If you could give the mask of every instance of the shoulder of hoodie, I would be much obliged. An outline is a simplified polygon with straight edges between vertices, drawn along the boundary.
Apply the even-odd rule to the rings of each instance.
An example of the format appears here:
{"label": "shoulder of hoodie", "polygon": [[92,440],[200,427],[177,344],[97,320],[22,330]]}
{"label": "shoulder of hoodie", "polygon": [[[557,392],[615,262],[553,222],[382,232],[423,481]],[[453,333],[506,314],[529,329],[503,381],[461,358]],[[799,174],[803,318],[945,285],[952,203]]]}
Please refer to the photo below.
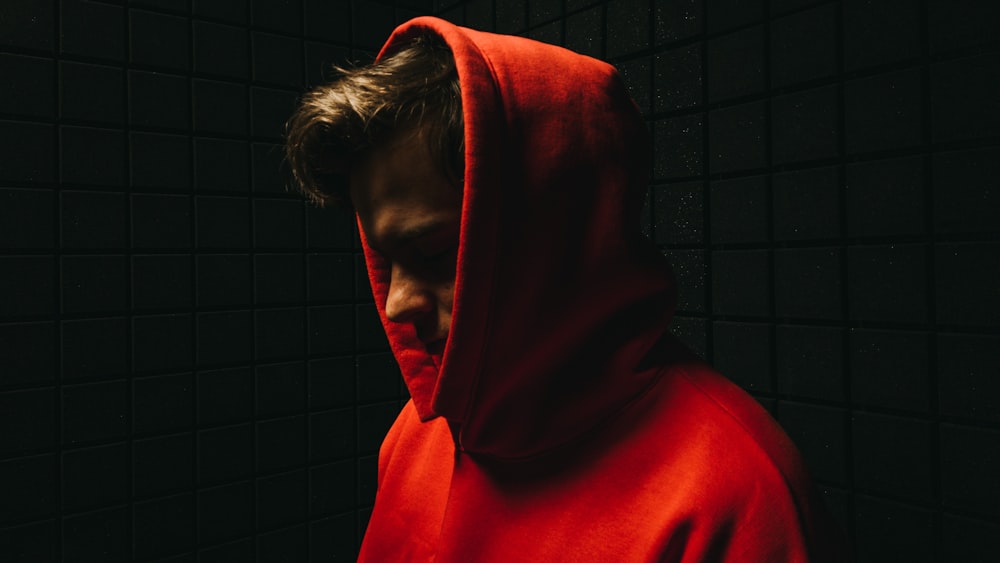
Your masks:
{"label": "shoulder of hoodie", "polygon": [[732,431],[743,435],[747,447],[757,449],[780,468],[793,472],[802,472],[804,467],[797,448],[778,423],[756,399],[701,359],[696,358],[668,367],[679,381],[690,386],[693,395],[706,404],[706,410],[716,410],[716,416],[706,418],[706,422],[732,427]]}
{"label": "shoulder of hoodie", "polygon": [[[671,434],[682,436],[681,451],[698,452],[708,456],[707,462],[729,469],[706,471],[705,480],[697,486],[715,496],[744,493],[748,484],[770,490],[772,494],[787,493],[798,511],[810,509],[805,505],[815,502],[816,489],[798,449],[778,423],[757,400],[692,353],[687,357],[668,365],[661,376],[662,394],[673,396],[672,404],[681,404],[683,413],[660,412],[658,425],[661,429],[679,425],[683,427],[672,429]],[[722,437],[722,447],[709,448],[702,445],[705,436]]]}
{"label": "shoulder of hoodie", "polygon": [[[704,483],[702,490],[713,494],[703,487],[714,488],[714,496],[725,505],[724,496],[733,495],[743,500],[730,499],[768,520],[774,519],[798,528],[808,546],[810,561],[840,562],[853,560],[849,542],[843,530],[830,513],[797,448],[775,419],[751,396],[692,353],[690,358],[667,368],[673,375],[675,384],[687,386],[690,391],[688,400],[699,402],[704,411],[715,411],[715,416],[705,416],[705,424],[732,434],[731,448],[718,454],[718,463],[735,462],[743,466],[741,471],[723,471],[721,481]],[[747,498],[747,489],[757,489],[756,499]],[[737,459],[740,455],[751,459]],[[777,516],[784,511],[784,517]]]}

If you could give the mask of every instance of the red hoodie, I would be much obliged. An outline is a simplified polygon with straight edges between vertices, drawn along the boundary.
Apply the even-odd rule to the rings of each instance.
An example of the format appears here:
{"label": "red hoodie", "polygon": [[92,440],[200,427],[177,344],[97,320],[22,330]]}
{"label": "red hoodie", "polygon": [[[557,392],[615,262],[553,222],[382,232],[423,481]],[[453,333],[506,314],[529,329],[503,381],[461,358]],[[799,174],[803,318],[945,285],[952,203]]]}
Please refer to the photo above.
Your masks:
{"label": "red hoodie", "polygon": [[462,93],[466,146],[463,206],[451,330],[442,355],[428,354],[411,325],[387,322],[384,309],[389,279],[386,261],[364,244],[376,306],[412,397],[387,435],[380,452],[377,496],[359,561],[511,562],[584,561],[841,561],[838,537],[792,443],[757,403],[684,348],[667,331],[676,298],[672,278],[662,255],[639,232],[639,214],[648,179],[649,151],[645,124],[611,65],[556,47],[525,39],[473,31],[424,16],[398,27],[381,51],[381,58],[420,33],[438,34],[454,52]]}

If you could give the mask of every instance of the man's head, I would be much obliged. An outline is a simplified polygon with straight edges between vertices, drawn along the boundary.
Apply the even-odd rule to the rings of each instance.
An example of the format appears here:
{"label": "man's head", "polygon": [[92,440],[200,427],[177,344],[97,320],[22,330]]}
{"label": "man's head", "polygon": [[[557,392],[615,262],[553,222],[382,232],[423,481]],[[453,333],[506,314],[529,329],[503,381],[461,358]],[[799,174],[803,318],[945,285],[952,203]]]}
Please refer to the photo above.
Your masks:
{"label": "man's head", "polygon": [[457,73],[451,51],[437,38],[422,35],[405,47],[371,65],[352,69],[339,69],[340,77],[306,94],[288,126],[286,151],[294,175],[303,192],[320,205],[330,202],[354,207],[369,247],[381,255],[391,273],[384,314],[391,322],[412,324],[430,354],[441,354],[450,328],[461,212],[464,147],[462,108]]}

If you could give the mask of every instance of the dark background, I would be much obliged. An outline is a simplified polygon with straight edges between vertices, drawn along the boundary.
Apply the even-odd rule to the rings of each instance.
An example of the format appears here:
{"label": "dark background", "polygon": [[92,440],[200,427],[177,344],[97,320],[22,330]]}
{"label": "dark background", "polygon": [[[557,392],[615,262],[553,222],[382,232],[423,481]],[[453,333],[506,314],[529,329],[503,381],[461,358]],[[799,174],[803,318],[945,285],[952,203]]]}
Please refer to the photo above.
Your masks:
{"label": "dark background", "polygon": [[371,301],[350,219],[335,212],[315,210],[286,190],[280,150],[282,126],[301,91],[320,81],[329,62],[369,61],[396,23],[427,12],[482,29],[522,34],[610,60],[619,66],[650,123],[656,154],[645,228],[673,262],[682,288],[675,331],[769,408],[801,447],[829,502],[855,542],[860,561],[975,561],[1000,552],[1000,235],[1000,4],[986,0],[623,0],[444,1],[202,0],[4,0],[0,15],[0,555],[3,561],[292,561],[353,559],[374,498],[376,450],[404,395]]}

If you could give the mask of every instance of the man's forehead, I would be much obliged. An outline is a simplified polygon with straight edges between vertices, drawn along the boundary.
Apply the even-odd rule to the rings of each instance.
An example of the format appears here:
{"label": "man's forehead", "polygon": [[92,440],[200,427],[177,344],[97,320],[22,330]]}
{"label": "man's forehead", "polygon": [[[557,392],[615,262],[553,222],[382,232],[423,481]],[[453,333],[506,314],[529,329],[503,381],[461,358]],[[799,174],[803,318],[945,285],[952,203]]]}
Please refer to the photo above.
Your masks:
{"label": "man's forehead", "polygon": [[404,131],[390,136],[362,152],[353,159],[349,167],[348,176],[350,197],[355,206],[364,205],[383,196],[408,191],[413,183],[422,180],[429,172],[433,172],[428,165],[430,155],[429,149],[418,133],[413,131]]}

